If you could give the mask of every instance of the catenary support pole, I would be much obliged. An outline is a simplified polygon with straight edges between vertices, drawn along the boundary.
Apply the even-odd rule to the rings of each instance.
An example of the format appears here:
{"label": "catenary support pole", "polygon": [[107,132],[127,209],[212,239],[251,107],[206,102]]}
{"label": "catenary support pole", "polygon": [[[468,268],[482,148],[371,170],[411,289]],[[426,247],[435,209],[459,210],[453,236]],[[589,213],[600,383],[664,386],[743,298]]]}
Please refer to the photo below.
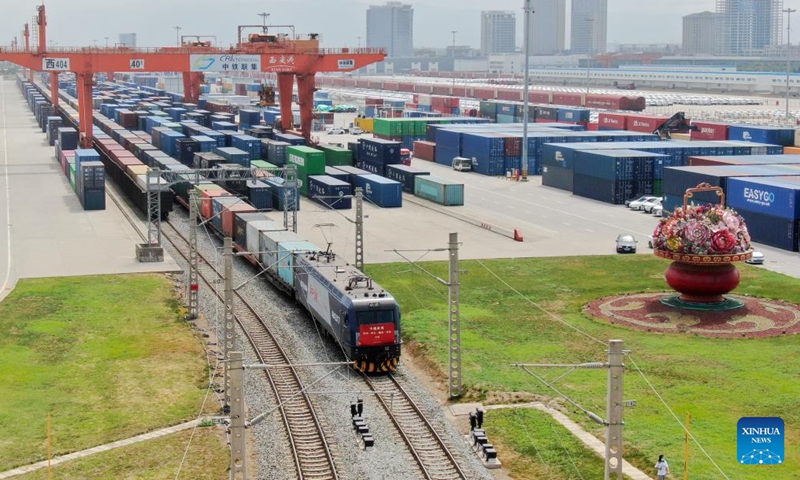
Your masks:
{"label": "catenary support pole", "polygon": [[687,413],[686,417],[685,430],[684,455],[684,480],[689,480],[689,464],[690,442],[690,436],[691,414]]}
{"label": "catenary support pole", "polygon": [[356,218],[355,257],[355,267],[362,272],[364,268],[364,247],[363,243],[364,239],[363,224],[363,191],[361,187],[355,187]]}
{"label": "catenary support pole", "polygon": [[[223,258],[224,266],[224,320],[222,348],[223,357],[226,361],[230,358],[230,354],[235,347],[235,323],[233,309],[233,258],[232,239],[229,237],[224,237],[224,244]],[[225,405],[226,409],[230,407],[231,389],[229,362],[224,362],[224,391]]]}
{"label": "catenary support pole", "polygon": [[623,376],[624,372],[623,353],[623,340],[609,340],[608,361],[609,367],[608,374],[607,419],[605,453],[605,480],[623,480],[622,464],[623,460],[622,454],[623,440]]}
{"label": "catenary support pole", "polygon": [[529,173],[528,166],[528,133],[529,111],[529,84],[530,80],[529,69],[529,58],[530,54],[529,50],[530,38],[530,15],[534,12],[531,6],[531,0],[525,0],[524,15],[524,45],[523,49],[525,58],[524,61],[523,110],[523,134],[522,141],[521,172],[522,180],[526,181]]}
{"label": "catenary support pole", "polygon": [[230,351],[229,372],[231,376],[230,407],[230,422],[231,456],[230,480],[246,480],[247,476],[246,459],[246,423],[244,403],[244,372],[242,358],[242,352]]}
{"label": "catenary support pole", "polygon": [[199,285],[198,262],[197,237],[197,197],[194,188],[189,188],[189,226],[190,230],[189,255],[188,301],[189,306],[188,319],[192,320],[198,318],[198,295]]}
{"label": "catenary support pole", "polygon": [[459,251],[458,233],[450,233],[449,240],[449,308],[449,397],[458,397],[462,395],[460,318],[460,306]]}

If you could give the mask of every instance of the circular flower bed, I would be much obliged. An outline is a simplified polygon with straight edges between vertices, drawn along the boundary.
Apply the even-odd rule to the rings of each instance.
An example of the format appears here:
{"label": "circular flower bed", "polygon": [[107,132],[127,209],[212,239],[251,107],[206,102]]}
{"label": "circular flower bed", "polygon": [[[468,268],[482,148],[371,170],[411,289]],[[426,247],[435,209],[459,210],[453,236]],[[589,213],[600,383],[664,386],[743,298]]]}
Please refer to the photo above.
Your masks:
{"label": "circular flower bed", "polygon": [[[660,220],[653,234],[653,249],[658,251],[681,255],[697,255],[701,256],[714,255],[734,256],[738,254],[747,254],[751,249],[750,236],[743,218],[735,211],[720,205],[707,204],[700,206],[689,206],[685,208],[676,208],[674,212],[667,217]],[[663,256],[674,257],[673,255],[661,255]]]}

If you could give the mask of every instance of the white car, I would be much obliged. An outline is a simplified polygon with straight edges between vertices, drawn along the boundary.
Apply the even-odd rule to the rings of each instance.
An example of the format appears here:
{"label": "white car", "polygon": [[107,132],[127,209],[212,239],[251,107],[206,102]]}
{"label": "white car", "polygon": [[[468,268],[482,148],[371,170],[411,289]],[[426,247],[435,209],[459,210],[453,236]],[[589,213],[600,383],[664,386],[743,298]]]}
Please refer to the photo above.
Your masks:
{"label": "white car", "polygon": [[746,263],[760,265],[764,263],[764,255],[761,251],[755,250],[752,254],[751,258],[745,261]]}
{"label": "white car", "polygon": [[641,210],[645,202],[653,200],[657,198],[653,196],[642,196],[638,198],[627,202],[626,201],[626,205],[633,210]]}
{"label": "white car", "polygon": [[339,135],[347,133],[345,132],[347,131],[343,128],[339,127],[331,127],[326,130],[326,133],[330,135]]}
{"label": "white car", "polygon": [[653,215],[658,217],[662,217],[663,215],[663,205],[660,204],[653,207],[652,212]]}
{"label": "white car", "polygon": [[349,133],[353,135],[360,135],[366,132],[359,127],[353,127],[349,129]]}
{"label": "white car", "polygon": [[661,206],[662,204],[662,199],[660,198],[654,198],[654,199],[643,202],[643,203],[640,209],[647,213],[652,213],[653,209],[657,206]]}

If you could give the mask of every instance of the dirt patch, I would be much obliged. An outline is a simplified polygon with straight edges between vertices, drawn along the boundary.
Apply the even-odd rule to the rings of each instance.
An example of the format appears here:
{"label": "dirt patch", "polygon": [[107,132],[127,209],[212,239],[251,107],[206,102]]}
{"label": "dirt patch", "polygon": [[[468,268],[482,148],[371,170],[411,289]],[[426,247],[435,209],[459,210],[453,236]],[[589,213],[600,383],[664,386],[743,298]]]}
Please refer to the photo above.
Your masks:
{"label": "dirt patch", "polygon": [[643,331],[672,334],[689,334],[714,338],[760,338],[796,334],[800,333],[800,306],[782,301],[751,297],[731,295],[729,297],[743,302],[744,306],[738,309],[725,311],[705,311],[676,309],[661,303],[661,298],[670,294],[666,293],[631,294],[602,298],[589,303],[584,308],[584,313],[601,321]]}

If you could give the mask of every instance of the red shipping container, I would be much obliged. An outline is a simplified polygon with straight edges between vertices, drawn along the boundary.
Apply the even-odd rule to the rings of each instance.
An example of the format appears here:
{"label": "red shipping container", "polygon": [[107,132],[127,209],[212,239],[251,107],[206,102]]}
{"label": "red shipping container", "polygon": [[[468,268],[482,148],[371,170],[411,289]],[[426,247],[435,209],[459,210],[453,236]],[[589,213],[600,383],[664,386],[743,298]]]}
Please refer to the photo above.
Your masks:
{"label": "red shipping container", "polygon": [[515,157],[521,155],[521,151],[522,139],[519,137],[505,137],[505,155]]}
{"label": "red shipping container", "polygon": [[641,115],[628,115],[627,130],[645,133],[651,133],[659,127],[669,117]]}
{"label": "red shipping container", "polygon": [[481,100],[487,100],[496,99],[496,89],[490,88],[473,88],[473,94],[474,98]]}
{"label": "red shipping container", "polygon": [[66,175],[68,174],[69,162],[70,159],[74,158],[74,150],[69,150],[67,151],[61,151],[60,160],[61,165],[63,173]]}
{"label": "red shipping container", "polygon": [[232,196],[232,194],[224,190],[207,190],[202,192],[201,200],[201,216],[206,219],[209,219],[213,214],[212,198],[227,196]]}
{"label": "red shipping container", "polygon": [[450,95],[450,86],[446,85],[439,84],[435,84],[433,87],[433,93],[437,95]]}
{"label": "red shipping container", "polygon": [[383,88],[384,90],[393,91],[399,91],[399,83],[397,82],[384,82],[383,84]]}
{"label": "red shipping container", "polygon": [[597,123],[589,123],[585,126],[587,127],[587,131],[598,131],[599,129],[599,124]]}
{"label": "red shipping container", "polygon": [[460,104],[460,99],[457,97],[445,97],[445,107],[452,108],[458,108]]}
{"label": "red shipping container", "polygon": [[587,94],[586,99],[585,106],[589,108],[597,108],[618,110],[621,109],[622,96],[613,95]]}
{"label": "red shipping container", "polygon": [[626,130],[627,126],[628,118],[627,114],[609,113],[599,113],[598,125],[599,129],[603,129],[608,130],[612,129],[619,130]]}
{"label": "red shipping container", "polygon": [[419,95],[415,93],[412,97],[412,103],[415,104],[419,104]]}
{"label": "red shipping container", "polygon": [[445,107],[445,97],[441,96],[431,96],[431,106],[434,107]]}
{"label": "red shipping container", "polygon": [[582,106],[583,102],[583,94],[579,93],[571,92],[554,92],[552,96],[552,103],[557,105],[574,106]]}
{"label": "red shipping container", "polygon": [[428,94],[432,94],[433,92],[433,85],[431,84],[417,84],[415,88],[416,93]]}
{"label": "red shipping container", "polygon": [[453,87],[452,90],[452,95],[456,97],[466,97],[467,95],[467,88],[465,87]]}
{"label": "red shipping container", "polygon": [[529,92],[529,102],[533,103],[546,104],[550,104],[552,99],[552,92]]}
{"label": "red shipping container", "polygon": [[414,84],[409,82],[400,82],[402,83],[398,83],[398,91],[407,92],[414,92]]}
{"label": "red shipping container", "polygon": [[436,145],[434,142],[420,141],[415,141],[413,145],[413,153],[414,157],[422,160],[431,161],[431,162],[435,161],[435,151]]}
{"label": "red shipping container", "polygon": [[522,101],[522,89],[497,89],[497,99],[501,100],[514,101]]}
{"label": "red shipping container", "polygon": [[699,129],[691,131],[691,140],[728,140],[729,124],[706,122],[693,122],[692,124]]}
{"label": "red shipping container", "polygon": [[245,203],[236,203],[238,204],[227,205],[223,205],[221,216],[223,233],[227,236],[232,237],[234,236],[235,217],[234,213],[237,212],[241,213],[256,212],[258,211],[252,205]]}

